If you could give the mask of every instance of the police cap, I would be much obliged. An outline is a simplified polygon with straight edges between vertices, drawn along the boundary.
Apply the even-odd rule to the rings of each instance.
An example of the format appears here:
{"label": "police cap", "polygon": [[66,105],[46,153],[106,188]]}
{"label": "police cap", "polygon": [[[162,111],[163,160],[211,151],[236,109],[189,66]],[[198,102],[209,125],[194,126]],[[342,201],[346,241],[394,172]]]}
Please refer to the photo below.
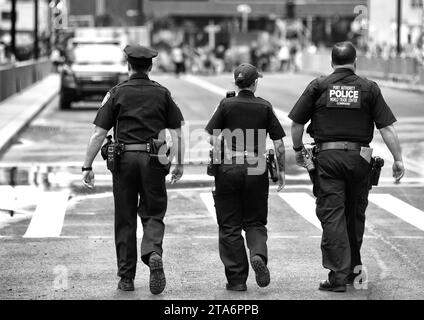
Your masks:
{"label": "police cap", "polygon": [[125,54],[130,58],[135,59],[151,59],[157,56],[159,54],[156,50],[146,47],[139,45],[127,45],[124,49]]}
{"label": "police cap", "polygon": [[262,74],[258,72],[257,68],[254,66],[250,64],[246,63],[243,63],[237,67],[234,72],[234,77],[236,85],[241,88],[245,88],[250,86],[257,78],[262,78]]}

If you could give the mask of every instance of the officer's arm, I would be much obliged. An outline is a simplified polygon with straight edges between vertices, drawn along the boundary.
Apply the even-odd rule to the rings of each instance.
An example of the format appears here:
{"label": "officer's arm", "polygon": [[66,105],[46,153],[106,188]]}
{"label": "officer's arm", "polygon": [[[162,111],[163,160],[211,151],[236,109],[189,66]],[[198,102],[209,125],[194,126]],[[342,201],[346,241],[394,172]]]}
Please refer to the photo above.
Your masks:
{"label": "officer's arm", "polygon": [[179,129],[169,129],[171,136],[172,141],[172,145],[170,153],[170,158],[171,162],[172,160],[176,155],[177,157],[177,165],[182,165],[184,164],[185,144],[183,133],[180,127]]}
{"label": "officer's arm", "polygon": [[379,130],[384,141],[392,155],[394,159],[393,170],[393,176],[398,183],[403,176],[405,171],[403,163],[401,147],[397,133],[393,125],[390,125],[380,129]]}
{"label": "officer's arm", "polygon": [[97,154],[101,148],[103,141],[104,141],[108,131],[98,126],[95,126],[94,131],[89,141],[84,162],[84,167],[91,167],[94,160]]}
{"label": "officer's arm", "polygon": [[276,152],[276,156],[278,165],[278,168],[280,172],[285,172],[285,147],[283,139],[278,139],[280,140],[273,140],[275,152]]}
{"label": "officer's arm", "polygon": [[291,130],[292,139],[294,148],[298,148],[302,146],[303,146],[303,141],[304,125],[302,124],[297,123],[293,121],[292,123]]}

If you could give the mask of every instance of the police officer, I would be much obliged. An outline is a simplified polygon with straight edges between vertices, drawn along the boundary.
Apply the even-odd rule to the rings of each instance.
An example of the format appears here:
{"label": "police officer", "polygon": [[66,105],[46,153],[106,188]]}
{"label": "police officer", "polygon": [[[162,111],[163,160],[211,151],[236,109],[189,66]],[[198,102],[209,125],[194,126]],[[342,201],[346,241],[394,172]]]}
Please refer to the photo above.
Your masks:
{"label": "police officer", "polygon": [[262,76],[253,65],[243,63],[234,70],[235,83],[238,89],[238,96],[228,97],[222,100],[205,128],[215,149],[222,151],[219,136],[224,140],[224,158],[215,177],[215,191],[213,192],[219,229],[219,249],[220,257],[224,265],[227,280],[226,289],[234,291],[247,291],[246,282],[248,276],[249,266],[243,237],[241,233],[243,229],[246,235],[247,245],[250,251],[250,260],[252,267],[255,272],[257,284],[261,287],[267,286],[270,282],[270,275],[267,265],[268,260],[267,243],[267,206],[269,187],[268,175],[264,155],[266,151],[266,139],[267,133],[274,142],[279,170],[279,191],[283,190],[285,175],[285,150],[283,140],[285,133],[274,113],[272,106],[268,101],[255,96],[258,80]]}
{"label": "police officer", "polygon": [[183,173],[183,152],[184,148],[181,132],[183,117],[180,110],[174,102],[169,91],[164,87],[149,79],[148,75],[152,68],[152,59],[159,53],[147,47],[127,45],[124,50],[128,60],[129,79],[112,88],[105,97],[94,121],[95,129],[88,146],[83,168],[83,183],[91,189],[94,185],[94,174],[92,170],[92,163],[100,148],[108,131],[113,127],[115,141],[124,144],[119,170],[113,173],[113,191],[115,206],[115,240],[119,280],[118,289],[125,291],[133,291],[136,272],[137,252],[136,232],[137,224],[137,212],[141,219],[143,227],[143,238],[141,244],[141,259],[150,269],[150,291],[154,294],[159,294],[164,290],[166,283],[162,259],[162,243],[164,235],[164,218],[167,207],[167,194],[165,184],[165,177],[168,173],[166,163],[154,161],[154,156],[151,152],[153,139],[161,138],[166,128],[170,129],[173,142],[170,159],[177,155],[177,164],[172,173],[172,182],[179,180]]}
{"label": "police officer", "polygon": [[404,174],[404,168],[399,140],[393,124],[396,120],[392,112],[386,103],[377,84],[355,74],[356,68],[356,51],[351,42],[341,42],[334,46],[332,52],[332,66],[335,70],[331,75],[318,78],[311,82],[297,102],[289,115],[292,120],[292,136],[297,164],[301,166],[305,165],[302,140],[304,125],[311,119],[307,132],[315,139],[317,149],[316,162],[316,170],[313,175],[314,183],[317,190],[316,213],[322,225],[323,231],[321,246],[323,263],[323,267],[330,270],[328,279],[320,283],[319,290],[342,292],[346,291],[346,284],[353,284],[355,280],[360,283],[364,275],[359,276],[362,266],[360,251],[365,227],[365,213],[368,202],[369,184],[372,150],[369,145],[373,138],[374,124],[379,130],[394,159],[393,176],[398,183]]}

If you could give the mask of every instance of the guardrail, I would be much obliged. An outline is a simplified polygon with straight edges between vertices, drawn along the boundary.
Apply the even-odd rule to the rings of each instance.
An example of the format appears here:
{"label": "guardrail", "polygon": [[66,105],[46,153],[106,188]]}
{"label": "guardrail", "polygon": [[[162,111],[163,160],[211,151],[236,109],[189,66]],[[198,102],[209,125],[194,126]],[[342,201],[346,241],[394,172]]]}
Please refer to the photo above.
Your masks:
{"label": "guardrail", "polygon": [[[418,83],[424,85],[424,67],[419,65],[419,64],[414,58],[399,58],[397,57],[386,60],[382,58],[372,57],[358,56],[357,67],[358,73],[365,76],[383,79],[386,80],[405,81],[417,84]],[[331,55],[328,53],[322,53],[314,54],[302,53],[302,71],[324,74],[328,74],[332,72],[331,63]]]}
{"label": "guardrail", "polygon": [[39,81],[52,72],[52,66],[51,61],[47,58],[43,58],[38,60],[30,60],[23,62],[1,66],[0,67],[0,101],[1,101]]}

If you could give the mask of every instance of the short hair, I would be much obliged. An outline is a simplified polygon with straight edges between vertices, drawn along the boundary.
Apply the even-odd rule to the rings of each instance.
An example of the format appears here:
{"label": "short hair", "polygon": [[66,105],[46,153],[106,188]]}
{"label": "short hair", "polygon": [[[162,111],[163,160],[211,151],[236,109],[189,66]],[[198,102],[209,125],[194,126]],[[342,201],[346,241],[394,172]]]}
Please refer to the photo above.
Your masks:
{"label": "short hair", "polygon": [[352,43],[348,41],[344,41],[346,42],[341,42],[337,43],[333,46],[332,53],[332,61],[334,65],[341,65],[352,64],[355,62],[356,58],[356,50]]}
{"label": "short hair", "polygon": [[152,65],[152,59],[133,59],[129,58],[128,61],[128,62],[133,70],[137,72],[147,72]]}

